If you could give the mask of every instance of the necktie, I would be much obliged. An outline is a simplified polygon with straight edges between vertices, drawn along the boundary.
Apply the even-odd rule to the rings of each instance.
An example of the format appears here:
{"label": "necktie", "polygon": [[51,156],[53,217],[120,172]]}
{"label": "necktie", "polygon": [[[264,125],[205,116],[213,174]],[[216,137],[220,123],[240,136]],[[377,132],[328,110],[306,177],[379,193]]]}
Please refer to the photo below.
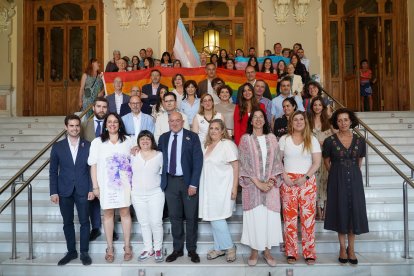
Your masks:
{"label": "necktie", "polygon": [[101,126],[101,122],[103,121],[100,120],[95,120],[97,123],[98,124],[95,131],[95,137],[99,137],[101,134],[101,130],[102,130]]}
{"label": "necktie", "polygon": [[176,169],[177,145],[177,134],[174,134],[174,138],[172,143],[170,157],[169,169],[169,173],[172,175],[175,175],[176,173]]}

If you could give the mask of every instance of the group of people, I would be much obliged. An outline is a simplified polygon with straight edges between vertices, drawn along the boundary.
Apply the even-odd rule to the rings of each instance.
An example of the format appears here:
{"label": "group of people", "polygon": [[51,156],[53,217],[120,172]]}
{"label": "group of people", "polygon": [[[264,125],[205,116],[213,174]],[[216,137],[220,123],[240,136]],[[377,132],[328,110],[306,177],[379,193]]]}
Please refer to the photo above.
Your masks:
{"label": "group of people", "polygon": [[[294,264],[298,258],[298,216],[301,224],[303,257],[308,265],[314,264],[317,258],[315,248],[315,219],[325,219],[325,228],[337,232],[340,244],[339,262],[357,264],[354,248],[355,235],[368,232],[368,226],[360,166],[365,153],[365,141],[351,132],[358,123],[355,113],[346,109],[340,109],[332,113],[319,82],[295,83],[293,76],[280,79],[280,95],[272,99],[267,82],[255,78],[256,70],[251,64],[245,68],[246,82],[238,90],[236,103],[232,102],[232,89],[216,76],[216,64],[206,63],[206,80],[197,83],[178,74],[172,80],[173,91],[160,84],[161,74],[156,68],[151,71],[151,82],[141,87],[132,86],[130,95],[122,93],[122,79],[118,77],[114,80],[115,93],[102,98],[99,86],[91,85],[95,93],[90,119],[83,123],[74,114],[66,117],[67,138],[55,144],[52,149],[50,171],[50,192],[52,202],[59,203],[63,219],[68,252],[58,265],[63,265],[78,257],[75,245],[73,217],[74,203],[77,207],[81,229],[81,261],[86,265],[92,263],[87,251],[91,233],[95,236],[100,227],[93,219],[103,209],[103,224],[107,246],[105,257],[106,262],[114,262],[114,213],[119,208],[124,239],[124,261],[132,260],[130,205],[133,205],[141,228],[144,246],[138,256],[140,262],[152,257],[158,262],[163,261],[163,209],[167,206],[173,240],[173,251],[165,260],[170,263],[183,256],[184,242],[191,262],[201,262],[197,252],[198,218],[211,222],[215,247],[206,255],[209,260],[224,256],[229,263],[237,258],[235,243],[232,239],[226,220],[232,216],[239,185],[242,190],[243,224],[241,242],[252,249],[247,263],[253,267],[258,261],[259,251],[263,251],[263,258],[271,266],[276,266],[276,261],[269,251],[284,241],[287,263]],[[99,79],[99,63],[92,59],[88,69],[95,74],[95,82]],[[283,231],[280,214],[283,213]],[[83,91],[80,98],[86,99]]]}

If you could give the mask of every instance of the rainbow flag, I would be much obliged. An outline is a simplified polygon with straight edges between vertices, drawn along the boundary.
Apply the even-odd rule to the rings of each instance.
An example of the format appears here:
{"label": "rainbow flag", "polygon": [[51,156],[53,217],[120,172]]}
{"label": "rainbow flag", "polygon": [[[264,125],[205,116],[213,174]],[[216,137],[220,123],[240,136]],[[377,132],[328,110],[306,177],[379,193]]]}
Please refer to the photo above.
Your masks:
{"label": "rainbow flag", "polygon": [[[123,92],[129,95],[132,86],[139,86],[141,89],[143,85],[151,83],[150,74],[152,69],[150,69],[125,72],[104,72],[104,82],[106,95],[112,94],[114,90],[113,82],[116,77],[120,77],[123,81]],[[156,67],[161,73],[161,84],[168,86],[170,91],[173,90],[172,79],[178,73],[182,74],[186,80],[194,80],[198,83],[206,78],[205,67],[191,68],[174,68]],[[239,87],[246,82],[246,79],[244,71],[238,70],[229,70],[221,68],[217,68],[217,77],[223,78],[223,81],[233,89],[233,99],[234,101]],[[277,80],[277,75],[264,73],[256,73],[256,79],[262,79],[268,84],[273,98],[276,94]]]}
{"label": "rainbow flag", "polygon": [[[264,59],[269,58],[272,60],[272,61],[273,66],[276,70],[277,64],[280,60],[283,60],[286,64],[286,65],[290,63],[290,59],[280,56],[265,56],[261,57],[257,57],[257,58],[259,65],[259,69],[261,70]],[[236,63],[235,65],[237,70],[244,70],[247,65],[248,61],[251,58],[249,57],[236,57],[235,59]]]}

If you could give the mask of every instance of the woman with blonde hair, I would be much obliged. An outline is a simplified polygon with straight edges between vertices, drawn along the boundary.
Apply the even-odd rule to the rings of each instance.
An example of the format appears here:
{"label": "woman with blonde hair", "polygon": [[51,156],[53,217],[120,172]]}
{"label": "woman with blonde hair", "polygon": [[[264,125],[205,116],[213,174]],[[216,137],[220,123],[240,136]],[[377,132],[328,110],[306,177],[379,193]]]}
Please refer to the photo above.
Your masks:
{"label": "woman with blonde hair", "polygon": [[192,125],[192,131],[198,134],[201,144],[203,145],[205,141],[209,129],[209,125],[212,120],[216,119],[225,120],[221,113],[218,113],[215,109],[214,101],[212,95],[208,94],[202,94],[200,101],[200,105],[198,113],[194,117]]}
{"label": "woman with blonde hair", "polygon": [[281,187],[282,208],[283,212],[284,226],[285,253],[289,264],[294,264],[298,257],[298,229],[297,227],[298,207],[301,224],[302,242],[302,249],[305,260],[308,265],[313,265],[316,259],[315,242],[315,220],[316,198],[316,179],[314,174],[318,169],[321,163],[321,150],[319,142],[313,135],[305,112],[299,111],[295,111],[290,117],[288,125],[288,134],[282,136],[279,142],[281,152],[284,162],[284,169],[283,176],[284,182]]}
{"label": "woman with blonde hair", "polygon": [[207,252],[207,259],[210,260],[226,255],[227,262],[232,262],[236,260],[236,248],[234,244],[227,224],[226,219],[232,216],[234,206],[237,195],[239,166],[238,165],[238,151],[236,146],[229,136],[223,121],[220,119],[213,119],[209,125],[206,141],[203,147],[203,152],[204,158],[203,165],[203,169],[201,174],[199,192],[199,217],[206,221],[210,221],[214,239],[214,249]]}

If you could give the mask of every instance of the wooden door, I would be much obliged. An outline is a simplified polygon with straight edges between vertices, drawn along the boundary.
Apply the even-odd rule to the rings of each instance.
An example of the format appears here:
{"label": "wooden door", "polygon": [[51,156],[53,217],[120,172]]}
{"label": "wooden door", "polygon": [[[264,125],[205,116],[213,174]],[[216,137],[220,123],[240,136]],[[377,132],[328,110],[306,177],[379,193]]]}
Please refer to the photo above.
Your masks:
{"label": "wooden door", "polygon": [[344,31],[344,38],[343,61],[344,59],[343,68],[344,76],[343,80],[344,90],[345,105],[349,108],[356,111],[359,109],[360,101],[359,93],[358,62],[359,58],[358,51],[359,48],[358,43],[358,35],[357,23],[358,18],[356,13],[352,13],[343,19]]}
{"label": "wooden door", "polygon": [[102,27],[101,23],[102,11],[102,5],[101,0],[79,0],[68,3],[61,1],[25,1],[25,12],[31,25],[25,23],[25,60],[30,60],[29,64],[33,64],[33,68],[24,72],[26,76],[24,90],[32,92],[30,97],[25,98],[24,105],[24,115],[66,115],[78,111],[80,80],[83,72],[91,58],[102,59]]}

